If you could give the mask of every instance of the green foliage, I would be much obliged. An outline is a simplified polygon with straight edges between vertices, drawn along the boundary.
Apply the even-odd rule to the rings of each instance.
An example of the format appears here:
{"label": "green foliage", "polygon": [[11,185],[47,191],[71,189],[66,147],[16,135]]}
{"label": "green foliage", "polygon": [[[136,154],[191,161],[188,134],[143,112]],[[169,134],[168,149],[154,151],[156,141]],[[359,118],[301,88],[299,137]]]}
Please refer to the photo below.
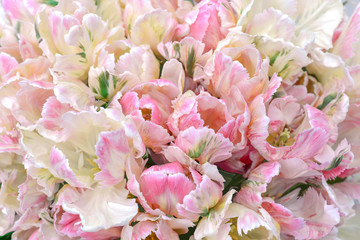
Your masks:
{"label": "green foliage", "polygon": [[53,6],[54,7],[58,5],[58,1],[52,0],[43,0],[43,3],[49,5],[49,6]]}
{"label": "green foliage", "polygon": [[241,186],[247,179],[245,178],[241,175],[240,174],[227,172],[223,170],[219,169],[219,171],[224,178],[225,180],[223,194],[227,193],[231,188],[238,190],[242,187]]}
{"label": "green foliage", "polygon": [[109,72],[106,71],[101,73],[98,79],[99,82],[100,94],[103,98],[107,98],[108,94],[109,82],[109,76],[110,78]]}
{"label": "green foliage", "polygon": [[204,150],[207,144],[206,140],[202,140],[204,141],[200,144],[200,146],[192,150],[190,150],[188,154],[189,156],[190,157],[194,159],[199,158],[197,157],[201,157],[200,156]]}
{"label": "green foliage", "polygon": [[192,237],[195,231],[195,226],[188,229],[190,230],[185,234],[179,236],[180,238],[180,240],[186,240],[190,239],[191,235]]}
{"label": "green foliage", "polygon": [[336,93],[332,93],[332,94],[327,95],[324,99],[323,103],[317,107],[319,110],[323,110],[329,103],[337,97],[337,94]]}
{"label": "green foliage", "polygon": [[277,51],[274,55],[270,57],[270,66],[274,66],[273,65],[280,53],[280,51]]}
{"label": "green foliage", "polygon": [[311,187],[314,187],[319,188],[320,186],[316,184],[308,182],[303,183],[301,182],[295,184],[289,188],[282,194],[280,198],[284,197],[285,196],[293,191],[297,189],[301,189],[300,190],[298,194],[298,198],[299,198],[305,195],[306,191]]}
{"label": "green foliage", "polygon": [[343,159],[343,156],[340,156],[336,158],[332,161],[331,165],[325,170],[327,171],[331,170],[339,166],[339,165]]}
{"label": "green foliage", "polygon": [[189,53],[186,64],[187,68],[187,72],[190,77],[193,77],[194,71],[195,57],[195,51],[193,47],[192,47]]}
{"label": "green foliage", "polygon": [[11,240],[13,232],[10,232],[2,236],[0,236],[0,240]]}
{"label": "green foliage", "polygon": [[344,182],[346,179],[346,178],[335,177],[337,178],[333,179],[327,180],[327,182],[330,186],[331,185],[338,183]]}

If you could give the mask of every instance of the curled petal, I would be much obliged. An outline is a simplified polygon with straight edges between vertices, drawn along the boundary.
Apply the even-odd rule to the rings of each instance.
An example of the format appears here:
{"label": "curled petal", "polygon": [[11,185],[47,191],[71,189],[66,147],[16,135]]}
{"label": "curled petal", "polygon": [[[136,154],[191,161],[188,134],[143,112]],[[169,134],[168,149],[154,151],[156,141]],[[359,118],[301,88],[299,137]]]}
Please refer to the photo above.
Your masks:
{"label": "curled petal", "polygon": [[80,199],[73,203],[65,203],[63,206],[64,210],[73,214],[79,214],[80,216],[83,231],[94,232],[104,229],[108,229],[112,227],[127,225],[130,221],[138,212],[138,207],[134,199],[128,199],[127,197],[129,192],[125,188],[125,182],[122,182],[117,185],[112,187],[99,187],[93,190],[88,190],[81,194]]}
{"label": "curled petal", "polygon": [[163,10],[157,9],[145,14],[137,19],[133,26],[131,30],[131,38],[135,43],[139,45],[144,44],[149,44],[152,50],[157,54],[157,45],[161,42],[167,42],[172,40],[175,30],[177,23],[172,17],[170,13]]}
{"label": "curled petal", "polygon": [[197,129],[191,127],[181,132],[175,141],[175,145],[177,146],[190,156],[191,158],[196,159],[201,163],[209,162],[211,163],[220,162],[230,157],[233,145],[228,138],[224,138],[222,134],[216,134],[213,130],[206,127]]}

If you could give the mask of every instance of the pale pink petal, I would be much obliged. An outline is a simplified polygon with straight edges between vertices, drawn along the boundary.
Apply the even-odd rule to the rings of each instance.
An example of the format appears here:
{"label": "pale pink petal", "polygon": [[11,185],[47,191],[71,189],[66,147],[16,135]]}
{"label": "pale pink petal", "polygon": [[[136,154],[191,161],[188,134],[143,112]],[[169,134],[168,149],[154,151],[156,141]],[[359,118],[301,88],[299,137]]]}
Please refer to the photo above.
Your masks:
{"label": "pale pink petal", "polygon": [[328,140],[328,134],[321,128],[314,128],[305,131],[299,134],[296,138],[295,142],[290,148],[284,155],[283,157],[286,158],[291,158],[296,157],[302,159],[310,159],[310,158],[315,156],[326,144]]}
{"label": "pale pink petal", "polygon": [[234,119],[230,120],[219,129],[218,133],[220,133],[225,137],[227,138],[233,143],[236,150],[241,150],[245,148],[247,144],[247,129],[249,122],[250,118],[249,120],[248,114],[242,114],[244,115],[240,115]]}
{"label": "pale pink petal", "polygon": [[41,115],[42,117],[38,120],[37,124],[37,128],[40,134],[41,134],[55,140],[61,138],[62,133],[61,130],[61,118],[63,114],[69,111],[73,110],[68,104],[64,104],[60,102],[54,96],[50,96],[46,101],[43,107]]}
{"label": "pale pink petal", "polygon": [[359,40],[360,24],[360,9],[359,4],[354,11],[353,14],[342,30],[341,34],[340,35],[334,43],[334,47],[331,51],[334,53],[338,55],[345,61],[350,58],[353,57],[356,51],[354,49],[354,43],[358,42],[360,39]]}
{"label": "pale pink petal", "polygon": [[104,229],[108,229],[114,227],[127,225],[138,212],[138,207],[134,199],[128,199],[127,197],[129,192],[125,188],[125,183],[124,181],[119,184],[111,187],[98,187],[94,189],[89,189],[84,192],[76,202],[72,203],[64,203],[62,207],[68,212],[74,214],[79,214],[81,219],[82,229],[83,231],[94,232]]}
{"label": "pale pink petal", "polygon": [[71,168],[70,169],[69,161],[66,157],[62,151],[55,147],[52,147],[51,151],[50,152],[50,163],[51,167],[50,170],[54,176],[59,177],[57,178],[63,179],[71,185],[75,187],[82,187],[86,186],[82,182],[78,180],[75,174]]}
{"label": "pale pink petal", "polygon": [[230,157],[233,145],[228,138],[224,138],[222,134],[216,134],[213,130],[206,127],[197,129],[191,127],[181,132],[178,136],[175,141],[175,145],[177,146],[190,156],[191,158],[196,159],[201,163],[209,162],[211,163],[220,162]]}
{"label": "pale pink petal", "polygon": [[279,39],[266,38],[262,38],[257,42],[256,46],[259,51],[270,58],[269,66],[269,71],[268,75],[271,76],[275,73],[280,77],[282,77],[285,83],[293,85],[303,73],[302,67],[305,67],[311,63],[311,60],[308,56],[308,52],[304,48],[297,46],[290,42]]}
{"label": "pale pink petal", "polygon": [[249,79],[249,75],[246,69],[240,62],[236,61],[232,61],[232,58],[218,51],[215,55],[213,66],[213,70],[212,77],[207,87],[209,92],[217,96],[223,97],[230,94],[231,85],[232,86],[241,81],[245,81]]}
{"label": "pale pink petal", "polygon": [[162,152],[167,162],[178,162],[183,165],[185,166],[189,166],[194,169],[197,169],[197,166],[200,164],[191,158],[178,147],[176,146],[169,146],[165,148],[164,148]]}
{"label": "pale pink petal", "polygon": [[185,73],[183,67],[183,66],[179,61],[175,59],[171,59],[170,61],[166,61],[163,67],[161,74],[161,78],[166,79],[168,79],[170,81],[179,88],[180,91],[183,92],[185,85]]}
{"label": "pale pink petal", "polygon": [[225,96],[224,95],[224,100],[228,109],[232,116],[236,117],[243,114],[247,123],[249,120],[249,115],[250,115],[248,106],[247,101],[242,94],[239,88],[235,86],[230,87],[230,91],[229,95]]}
{"label": "pale pink petal", "polygon": [[175,162],[162,165],[158,166],[154,166],[144,171],[140,178],[140,186],[143,194],[148,203],[151,204],[154,209],[159,208],[167,214],[178,216],[176,205],[178,203],[182,203],[185,196],[189,194],[195,187],[194,183],[192,183],[183,173],[183,168],[179,163]]}
{"label": "pale pink petal", "polygon": [[195,21],[190,27],[190,32],[189,36],[191,36],[198,40],[202,41],[205,45],[205,51],[216,48],[218,42],[226,36],[221,31],[221,21],[218,15],[218,10],[216,4],[208,4],[204,3],[200,8]]}
{"label": "pale pink petal", "polygon": [[237,222],[236,224],[237,230],[237,234],[241,237],[245,237],[249,236],[250,240],[252,234],[258,234],[263,237],[276,238],[278,234],[277,230],[272,229],[274,228],[271,217],[265,215],[268,213],[261,212],[259,213],[252,210],[239,204],[232,203],[229,208],[226,214],[226,218],[237,218]]}
{"label": "pale pink petal", "polygon": [[41,11],[39,15],[39,33],[46,43],[49,49],[52,54],[58,53],[65,54],[71,54],[76,49],[72,46],[68,46],[65,41],[65,36],[68,32],[72,26],[80,25],[80,21],[73,16],[68,15],[64,15],[59,11],[51,11],[49,14],[45,11]]}
{"label": "pale pink petal", "polygon": [[120,91],[125,92],[137,85],[137,84],[150,81],[159,77],[159,64],[156,58],[148,46],[137,46],[135,47],[131,47],[130,51],[120,56],[116,63],[115,70],[115,74],[120,77],[123,82],[126,82],[125,86]]}
{"label": "pale pink petal", "polygon": [[264,35],[268,36],[272,38],[281,38],[286,41],[290,41],[293,36],[295,32],[295,22],[288,16],[284,14],[279,10],[272,8],[268,8],[270,9],[266,9],[261,13],[257,14],[253,17],[249,23],[246,28],[246,33],[253,35]]}
{"label": "pale pink petal", "polygon": [[261,192],[257,191],[254,188],[257,186],[254,184],[250,183],[246,185],[248,186],[242,186],[239,192],[235,195],[234,199],[234,203],[235,202],[250,208],[251,209],[256,210],[260,207],[262,200]]}
{"label": "pale pink petal", "polygon": [[17,67],[18,63],[16,59],[13,57],[7,54],[8,53],[1,52],[0,55],[0,69],[1,79],[4,83],[7,80],[6,75],[6,74],[10,73],[13,69]]}
{"label": "pale pink petal", "polygon": [[[44,105],[48,97],[53,96],[52,86],[44,83],[39,83],[35,82],[22,81],[18,83],[20,87],[16,93],[10,97],[10,96],[4,100],[3,99],[3,104],[6,108],[10,109],[14,117],[24,126],[28,126],[34,124],[37,120],[41,118],[41,112]],[[16,82],[10,83],[15,87],[13,88],[18,88]],[[6,90],[10,92],[10,84],[8,87],[1,90]]]}
{"label": "pale pink petal", "polygon": [[167,144],[174,140],[174,137],[170,135],[167,129],[166,129],[161,126],[149,121],[141,121],[141,122],[138,127],[139,129],[139,133],[145,146],[150,148],[155,152],[157,153],[161,151],[163,147],[167,146]]}
{"label": "pale pink petal", "polygon": [[298,234],[303,239],[317,239],[322,237],[328,234],[336,224],[338,224],[340,220],[339,210],[333,205],[327,203],[323,196],[317,192],[314,188],[309,188],[306,192],[304,196],[299,198],[297,197],[298,191],[290,193],[289,197],[281,199],[280,204],[292,211],[295,216],[300,217],[304,219],[306,224],[302,229],[298,230]]}
{"label": "pale pink petal", "polygon": [[302,237],[298,234],[298,230],[299,230],[305,226],[305,222],[304,219],[295,216],[291,211],[280,204],[270,201],[264,201],[261,205],[276,221],[280,226],[281,232],[285,234],[289,234],[294,236],[297,237]]}
{"label": "pale pink petal", "polygon": [[250,140],[252,145],[262,154],[266,154],[266,158],[268,155],[267,150],[263,143],[262,143],[269,135],[267,128],[268,130],[268,125],[270,121],[269,117],[267,117],[266,112],[265,106],[263,102],[263,98],[260,96],[254,99],[249,107],[251,114],[251,120],[249,125],[248,136],[249,140]]}
{"label": "pale pink petal", "polygon": [[205,35],[205,33],[209,25],[209,22],[210,14],[207,10],[205,6],[194,12],[196,14],[196,18],[194,22],[191,26],[190,28],[190,32],[189,36],[190,36],[197,40],[202,41]]}
{"label": "pale pink petal", "polygon": [[57,227],[57,231],[63,235],[67,235],[67,236],[72,238],[77,237],[79,236],[79,232],[81,232],[81,221],[80,216],[76,214],[72,214],[67,212],[63,212],[60,219],[57,223],[56,225]]}
{"label": "pale pink petal", "polygon": [[315,170],[312,170],[309,166],[305,161],[298,158],[294,158],[290,159],[285,159],[278,161],[281,165],[280,174],[278,175],[283,178],[294,179],[300,177],[310,177],[314,176],[319,175],[319,172]]}
{"label": "pale pink petal", "polygon": [[128,115],[135,111],[137,111],[139,108],[139,101],[138,94],[135,92],[133,92],[129,91],[122,96],[120,101],[119,101],[121,105],[123,113],[126,115]]}
{"label": "pale pink petal", "polygon": [[120,129],[115,132],[102,132],[99,137],[99,139],[95,147],[96,149],[96,154],[99,158],[97,162],[101,171],[95,174],[95,179],[100,181],[104,185],[114,185],[119,182],[123,180],[124,176],[126,160],[130,159],[132,160],[133,155],[129,145],[130,139],[126,135],[124,129]]}
{"label": "pale pink petal", "polygon": [[273,177],[279,174],[280,164],[276,162],[266,162],[259,165],[259,166],[252,170],[248,177],[248,180],[253,181],[260,183],[269,183]]}
{"label": "pale pink petal", "polygon": [[309,124],[310,122],[311,127],[316,128],[320,128],[324,130],[326,132],[330,132],[330,125],[328,120],[326,114],[318,109],[313,107],[309,105],[306,105],[305,108],[306,112],[307,110],[307,115],[309,119]]}
{"label": "pale pink petal", "polygon": [[156,53],[157,51],[157,45],[161,42],[167,42],[172,40],[175,30],[177,23],[172,17],[170,13],[163,10],[157,9],[150,12],[139,17],[134,24],[131,29],[131,38],[135,44],[139,45],[144,44],[149,44],[151,49]]}
{"label": "pale pink petal", "polygon": [[[296,35],[298,36],[297,43],[309,42],[314,41],[314,45],[320,49],[328,49],[332,47],[332,37],[335,30],[338,25],[343,17],[344,12],[343,10],[342,3],[338,1],[330,1],[324,2],[318,1],[307,0],[298,2],[296,7],[297,11],[293,18],[296,19]],[[323,22],[327,22],[329,24],[324,25]]]}
{"label": "pale pink petal", "polygon": [[282,78],[277,76],[277,75],[275,72],[271,78],[266,90],[265,91],[264,98],[264,102],[268,102],[274,94],[279,87],[280,87],[282,80]]}
{"label": "pale pink petal", "polygon": [[91,107],[90,106],[94,104],[95,100],[91,91],[84,83],[78,80],[78,82],[61,82],[56,85],[54,89],[55,96],[56,96],[58,100],[62,103],[68,104],[72,107],[77,110],[87,110]]}
{"label": "pale pink petal", "polygon": [[202,239],[202,238],[216,234],[219,230],[227,212],[232,203],[232,197],[235,192],[235,190],[230,190],[222,197],[218,203],[213,209],[213,211],[210,211],[207,216],[201,219],[197,225],[194,234],[195,239]]}
{"label": "pale pink petal", "polygon": [[70,105],[60,103],[56,98],[56,97],[51,96],[53,97],[49,97],[43,107],[42,113],[42,117],[39,121],[38,124],[43,124],[44,128],[51,130],[59,129],[60,127],[61,116],[66,112],[70,111],[72,109],[68,106]]}
{"label": "pale pink petal", "polygon": [[207,176],[203,174],[202,180],[195,190],[191,191],[188,195],[184,197],[182,204],[177,204],[177,209],[180,215],[185,218],[196,221],[199,215],[206,213],[210,209],[215,206],[222,196],[222,190],[221,186],[213,181]]}
{"label": "pale pink petal", "polygon": [[261,164],[250,172],[248,179],[242,186],[239,192],[235,195],[234,202],[240,203],[255,210],[261,205],[262,199],[261,193],[266,193],[267,185],[271,180],[274,176],[278,175],[279,173],[280,164],[276,162],[267,162]]}
{"label": "pale pink petal", "polygon": [[29,40],[22,36],[19,36],[20,39],[19,48],[20,53],[23,60],[34,58],[36,58],[42,55],[42,53],[38,46],[37,48],[36,42],[34,45],[30,40]]}
{"label": "pale pink petal", "polygon": [[314,49],[311,55],[313,61],[310,65],[306,66],[307,71],[311,74],[315,74],[319,82],[326,88],[334,88],[335,91],[345,88],[350,88],[354,85],[354,81],[350,74],[348,69],[343,61],[340,57],[329,52],[324,52],[318,49]]}
{"label": "pale pink petal", "polygon": [[200,115],[202,120],[204,121],[204,125],[217,131],[232,118],[227,108],[226,104],[222,101],[210,95],[209,93],[203,91],[196,97],[196,101],[198,102],[198,111]]}
{"label": "pale pink petal", "polygon": [[[168,117],[172,111],[172,106],[171,101],[175,99],[179,95],[179,90],[174,84],[167,80],[163,79],[158,79],[148,82],[142,83],[135,86],[132,91],[138,93],[137,97],[140,102],[136,103],[136,97],[132,95],[131,100],[132,104],[139,104],[138,106],[142,111],[144,120],[150,120],[165,127]],[[154,110],[154,119],[152,119],[153,115],[152,110]],[[123,103],[125,105],[125,99]],[[135,109],[133,105],[132,109]]]}
{"label": "pale pink petal", "polygon": [[268,117],[271,119],[270,124],[270,128],[269,132],[273,132],[282,131],[285,126],[285,125],[292,126],[302,112],[301,110],[301,106],[298,102],[297,104],[296,99],[295,99],[290,96],[288,96],[281,98],[277,98],[272,101],[271,102],[268,109]]}
{"label": "pale pink petal", "polygon": [[[347,152],[349,153],[344,153],[343,155],[339,155],[334,158],[331,163],[329,167],[323,171],[322,172],[326,180],[333,179],[334,179],[339,176],[346,177],[344,176],[348,176],[346,170],[349,170],[349,166],[353,160],[354,155],[353,154],[352,152]],[[340,163],[338,162],[339,160],[340,162]]]}
{"label": "pale pink petal", "polygon": [[37,188],[41,187],[38,185],[36,180],[31,178],[32,177],[28,177],[26,181],[23,184],[19,185],[19,194],[18,198],[20,201],[20,206],[23,211],[30,208],[40,208],[45,206],[46,204],[46,200],[47,196]]}
{"label": "pale pink petal", "polygon": [[13,20],[34,21],[35,15],[40,6],[40,5],[37,1],[25,0],[18,0],[20,1],[14,0],[5,0],[1,3],[4,9],[10,16]]}
{"label": "pale pink petal", "polygon": [[174,112],[169,116],[167,124],[172,133],[176,136],[178,135],[180,131],[186,130],[188,128],[192,126],[196,128],[202,127],[204,125],[204,121],[202,120],[200,115],[198,112],[198,104],[195,94],[191,91],[187,91],[176,99],[173,104]]}
{"label": "pale pink petal", "polygon": [[128,240],[139,240],[144,239],[148,236],[153,232],[155,231],[156,227],[156,223],[151,221],[141,221],[134,226],[135,227],[125,226],[123,229],[121,235],[121,239]]}
{"label": "pale pink petal", "polygon": [[139,202],[146,212],[147,213],[154,215],[165,215],[165,214],[162,210],[158,209],[153,209],[147,201],[141,191],[139,183],[134,175],[130,178],[130,179],[127,184],[127,187],[131,193],[132,194],[137,197]]}
{"label": "pale pink petal", "polygon": [[[252,121],[250,122],[249,137],[252,144],[265,158],[265,159],[278,160],[282,158],[293,158],[308,159],[316,155],[326,144],[329,138],[329,135],[327,131],[329,127],[326,117],[323,112],[312,107],[308,106],[308,120],[303,120],[304,127],[298,127],[296,131],[300,132],[295,138],[294,142],[291,146],[273,147],[267,140],[269,135],[267,122],[268,118],[265,114],[264,104],[263,106],[259,97],[252,102],[250,109],[252,109]],[[290,104],[283,105],[281,104],[277,107],[269,107],[269,116],[276,119],[276,121],[270,122],[274,132],[275,131],[282,130],[285,124],[291,124],[293,120],[298,114],[300,107],[298,104],[290,101]],[[273,104],[270,106],[283,102],[286,98],[281,99],[275,99]],[[292,113],[287,115],[284,113],[280,114],[285,108],[289,109],[284,112]]]}
{"label": "pale pink petal", "polygon": [[172,229],[171,229],[169,225],[164,222],[166,221],[160,221],[157,227],[156,236],[160,239],[172,239],[176,240],[180,239],[179,236],[179,234]]}

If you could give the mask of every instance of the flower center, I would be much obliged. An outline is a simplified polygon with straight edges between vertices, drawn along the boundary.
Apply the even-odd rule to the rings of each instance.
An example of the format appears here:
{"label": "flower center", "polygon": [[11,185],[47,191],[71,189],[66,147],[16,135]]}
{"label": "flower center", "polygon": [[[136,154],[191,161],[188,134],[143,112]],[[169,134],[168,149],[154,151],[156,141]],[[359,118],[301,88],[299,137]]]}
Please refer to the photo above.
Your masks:
{"label": "flower center", "polygon": [[142,108],[141,110],[143,118],[146,120],[151,121],[151,118],[152,110],[147,108]]}
{"label": "flower center", "polygon": [[292,136],[291,132],[292,132],[291,128],[285,127],[282,132],[278,133],[270,134],[267,139],[267,140],[271,145],[275,147],[290,146],[295,142],[295,138]]}
{"label": "flower center", "polygon": [[237,219],[239,218],[231,218],[229,221],[230,224],[231,222],[231,227],[230,225],[231,230],[230,230],[229,234],[231,237],[231,239],[236,240],[240,240],[240,237],[238,233],[237,224]]}
{"label": "flower center", "polygon": [[152,233],[146,237],[145,240],[158,240],[158,238],[154,232],[150,232]]}

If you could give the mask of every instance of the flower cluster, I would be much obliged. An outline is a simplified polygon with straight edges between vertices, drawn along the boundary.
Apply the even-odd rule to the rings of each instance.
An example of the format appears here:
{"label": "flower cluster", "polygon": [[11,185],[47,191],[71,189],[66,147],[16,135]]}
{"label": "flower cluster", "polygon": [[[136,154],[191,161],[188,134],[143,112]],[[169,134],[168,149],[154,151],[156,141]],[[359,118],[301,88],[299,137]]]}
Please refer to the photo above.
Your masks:
{"label": "flower cluster", "polygon": [[342,0],[42,0],[1,0],[6,19],[0,23],[0,235],[11,233],[13,239],[49,240],[84,239],[117,239],[128,240],[153,239],[174,240],[179,239],[207,240],[249,239],[357,239],[360,228],[360,181],[358,175],[360,166],[360,4],[350,18],[345,15]]}

